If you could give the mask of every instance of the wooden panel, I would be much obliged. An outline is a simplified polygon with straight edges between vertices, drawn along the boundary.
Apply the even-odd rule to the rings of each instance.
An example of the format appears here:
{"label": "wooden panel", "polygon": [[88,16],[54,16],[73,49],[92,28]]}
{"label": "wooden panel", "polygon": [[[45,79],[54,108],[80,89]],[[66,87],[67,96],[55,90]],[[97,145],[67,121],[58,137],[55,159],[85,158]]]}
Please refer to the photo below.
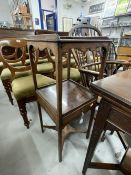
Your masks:
{"label": "wooden panel", "polygon": [[131,135],[131,118],[130,114],[129,114],[125,112],[120,109],[116,110],[118,109],[112,108],[111,112],[110,113],[108,121],[110,121],[110,122],[121,130],[127,133],[127,134]]}
{"label": "wooden panel", "polygon": [[24,30],[16,29],[14,30],[10,29],[12,30],[8,29],[0,29],[0,39],[7,38],[21,38],[26,37],[32,35],[34,35],[34,31],[32,30]]}
{"label": "wooden panel", "polygon": [[117,59],[124,60],[131,60],[131,47],[118,47],[117,54]]}

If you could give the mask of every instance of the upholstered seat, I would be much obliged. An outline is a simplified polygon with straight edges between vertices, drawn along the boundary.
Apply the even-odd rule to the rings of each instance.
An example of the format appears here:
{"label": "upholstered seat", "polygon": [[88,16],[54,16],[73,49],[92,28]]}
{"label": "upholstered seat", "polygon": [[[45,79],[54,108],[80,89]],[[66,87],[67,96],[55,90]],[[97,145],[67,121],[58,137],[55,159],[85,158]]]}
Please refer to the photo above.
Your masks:
{"label": "upholstered seat", "polygon": [[[47,63],[48,61],[48,59],[47,58],[43,59],[40,57],[39,58],[38,63]],[[27,60],[25,61],[28,66],[30,64],[30,60],[29,59],[25,59]]]}
{"label": "upholstered seat", "polygon": [[44,73],[49,73],[54,72],[54,68],[52,63],[48,62],[44,62],[46,63],[37,64],[37,70],[38,72],[43,74]]}
{"label": "upholstered seat", "polygon": [[[3,70],[1,74],[1,80],[10,80],[11,78],[11,73],[9,69],[7,68],[3,69]],[[29,75],[31,74],[31,70],[29,71],[21,72],[17,72],[16,74],[16,78],[17,78]]]}
{"label": "upholstered seat", "polygon": [[[20,62],[16,62],[18,63],[9,63],[13,66],[21,66],[23,64]],[[0,76],[1,74],[1,73],[3,69],[3,64],[4,63],[0,62]]]}
{"label": "upholstered seat", "polygon": [[[51,63],[40,63],[42,64],[38,64],[37,67],[38,73],[43,73],[41,74],[48,73],[54,72],[53,64]],[[7,80],[11,79],[11,73],[9,69],[8,68],[4,69],[3,70],[3,66],[2,64],[2,68],[1,72],[2,70],[1,76],[1,80]],[[31,74],[31,71],[26,71],[24,72],[17,72],[16,74],[16,78],[29,75]],[[27,62],[29,61],[28,59]]]}
{"label": "upholstered seat", "polygon": [[[75,81],[79,81],[80,79],[80,74],[79,70],[75,68],[71,68],[70,71],[70,78]],[[63,79],[67,79],[67,68],[63,68]]]}
{"label": "upholstered seat", "polygon": [[[62,58],[63,62],[62,65],[63,63],[63,67],[67,67],[67,57],[63,56]],[[76,67],[76,63],[74,58],[71,58],[70,63],[71,68],[72,67]],[[50,60],[51,58],[54,62],[55,60],[55,56],[50,56]]]}
{"label": "upholstered seat", "polygon": [[[12,83],[12,92],[13,92],[16,99],[18,100],[22,99],[26,97],[26,98],[34,95],[35,93],[35,89],[33,81],[33,79],[32,75],[28,76],[27,76],[14,79]],[[38,74],[36,75],[37,81],[37,83],[39,88],[47,86],[51,84],[55,83],[55,80],[48,77],[44,76],[40,74]]]}
{"label": "upholstered seat", "polygon": [[[79,81],[80,79],[80,73],[78,69],[74,68],[70,68],[70,78],[75,81]],[[63,68],[63,80],[67,79],[67,68]],[[54,77],[56,77],[56,71],[54,74]]]}

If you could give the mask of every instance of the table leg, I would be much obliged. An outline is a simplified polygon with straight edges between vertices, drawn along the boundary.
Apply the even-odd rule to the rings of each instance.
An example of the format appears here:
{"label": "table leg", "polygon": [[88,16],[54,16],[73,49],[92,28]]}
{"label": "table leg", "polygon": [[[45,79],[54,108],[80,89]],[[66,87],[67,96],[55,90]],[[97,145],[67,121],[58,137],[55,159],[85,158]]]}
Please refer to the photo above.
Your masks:
{"label": "table leg", "polygon": [[91,137],[88,148],[84,164],[82,173],[85,174],[88,167],[89,169],[91,162],[96,146],[99,140],[101,134],[104,129],[104,128],[106,121],[107,117],[108,117],[110,112],[111,106],[109,103],[102,99],[100,104],[98,112],[96,118],[93,129]]}

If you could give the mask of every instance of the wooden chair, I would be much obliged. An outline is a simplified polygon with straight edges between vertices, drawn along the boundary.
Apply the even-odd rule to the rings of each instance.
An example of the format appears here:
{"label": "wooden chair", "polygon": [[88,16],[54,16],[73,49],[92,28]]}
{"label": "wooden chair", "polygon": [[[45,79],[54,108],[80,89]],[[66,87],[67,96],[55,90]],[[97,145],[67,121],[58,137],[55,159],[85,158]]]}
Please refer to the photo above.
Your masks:
{"label": "wooden chair", "polygon": [[[73,56],[75,60],[78,70],[80,71],[81,77],[82,82],[84,86],[87,86],[87,83],[89,86],[89,78],[87,82],[87,78],[85,81],[85,75],[83,75],[84,73],[82,69],[83,67],[81,66],[85,66],[86,63],[86,66],[89,62],[89,64],[91,63],[92,65],[89,66],[90,71],[90,75],[89,73],[88,76],[92,76],[91,75],[91,72],[94,77],[93,71],[97,71],[96,75],[95,73],[95,79],[98,75],[99,70],[100,72],[100,69],[98,70],[98,68],[100,68],[95,62],[99,62],[99,59],[98,58],[96,59],[93,58],[94,55],[90,55],[90,53],[92,52],[88,51],[84,54],[79,57],[78,55],[80,54],[80,50],[79,53],[75,54],[75,52],[73,52]],[[75,26],[69,31],[69,36],[76,37],[91,37],[102,36],[101,32],[95,27],[89,24],[88,25],[86,24],[79,24]],[[92,64],[94,63],[94,65]],[[92,73],[91,71],[92,69]],[[85,74],[87,75],[87,73]]]}
{"label": "wooden chair", "polygon": [[107,72],[108,76],[110,74],[114,74],[119,71],[129,69],[131,66],[131,46],[130,48],[131,40],[131,36],[129,31],[128,33],[124,34],[120,40],[119,46],[118,47],[116,51],[115,58],[117,59],[112,60],[114,59],[109,59],[109,62],[107,62]]}
{"label": "wooden chair", "polygon": [[[84,86],[90,88],[90,86],[91,82],[114,74],[121,68],[124,70],[126,69],[126,65],[128,65],[123,61],[121,61],[117,60],[117,56],[114,43],[111,41],[109,45],[108,51],[107,53],[106,62],[103,73],[101,73],[101,67],[103,70],[103,66],[100,58],[101,52],[101,50],[87,50],[84,54],[79,51],[81,50],[75,49],[77,50],[72,49],[72,53],[75,60],[77,66],[80,72],[81,77],[81,81]],[[95,27],[89,24],[90,25],[84,24],[79,24],[72,28],[69,32],[69,36],[74,36],[80,37],[82,36],[95,38],[97,36],[101,37],[102,35],[100,31]],[[105,128],[105,130],[101,138],[101,142],[105,140],[105,134],[107,130],[111,130],[111,134],[113,134],[115,129],[114,128],[110,126],[109,128]],[[117,132],[118,136],[120,139],[125,149],[127,148],[127,146],[119,132]],[[99,103],[101,99],[99,96],[97,101],[99,105]],[[92,124],[92,120],[94,119],[90,119],[90,124]],[[88,130],[87,137],[88,138],[89,136],[89,132]]]}
{"label": "wooden chair", "polygon": [[[100,51],[92,51],[88,50],[86,53],[82,54],[81,54],[79,50],[76,51],[72,50],[73,56],[75,60],[77,66],[80,72],[81,76],[82,84],[87,87],[89,87],[90,83],[93,81],[103,77],[103,75],[100,75],[101,66],[100,57],[99,58]],[[91,37],[102,36],[101,32],[94,26],[93,26],[89,24],[81,24],[74,26],[69,32],[69,36],[75,36],[80,37],[82,36],[87,37]],[[111,53],[111,50],[108,50],[108,56],[110,51]]]}
{"label": "wooden chair", "polygon": [[[51,49],[55,57],[56,73],[56,84],[43,88],[39,88],[36,83],[36,77],[34,73],[34,82],[36,89],[36,94],[38,105],[40,119],[42,132],[43,132],[43,127],[54,129],[58,130],[58,143],[59,161],[62,162],[62,150],[64,139],[72,130],[69,126],[70,122],[74,120],[79,117],[81,113],[91,109],[92,110],[91,115],[92,120],[94,113],[94,107],[96,103],[96,99],[90,91],[85,87],[70,79],[70,59],[71,49],[80,47],[83,52],[88,48],[95,48],[99,45],[101,48],[101,54],[100,56],[102,60],[103,64],[107,53],[108,43],[110,42],[108,38],[101,39],[101,41],[98,37],[95,41],[90,39],[87,40],[83,38],[79,39],[80,38],[66,37],[61,37],[57,35],[44,35],[43,38],[38,35],[36,37],[28,41],[30,57],[32,65],[34,65],[33,61],[34,59],[33,52],[34,48],[39,49],[47,48]],[[68,53],[68,76],[66,81],[62,81],[62,57],[65,52]],[[44,108],[54,122],[56,126],[43,126],[42,118],[41,107]],[[104,46],[102,41],[105,39]]]}
{"label": "wooden chair", "polygon": [[[3,63],[4,67],[9,69],[11,73],[11,88],[14,95],[17,101],[17,102],[19,109],[24,121],[24,125],[28,128],[30,123],[27,116],[26,105],[26,103],[36,100],[35,95],[35,90],[31,73],[31,66],[26,64],[26,51],[27,43],[25,40],[11,39],[7,39],[5,40],[1,40],[0,43],[0,52],[1,56],[0,58]],[[43,87],[53,83],[56,81],[48,77],[44,76],[40,74],[36,74],[38,85],[39,87]],[[15,67],[11,64],[18,63],[21,62],[21,66],[15,66]],[[12,53],[8,52],[10,48],[11,49],[14,51]],[[38,58],[35,63],[37,67]],[[19,55],[18,49],[19,50],[21,51],[21,54]],[[37,71],[37,70],[38,69],[32,71],[38,72]]]}
{"label": "wooden chair", "polygon": [[[108,54],[107,58],[106,63],[105,65],[103,74],[101,74],[102,63],[100,59],[100,56],[101,50],[96,50],[98,51],[93,50],[89,50],[85,53],[87,54],[82,55],[82,54],[77,48],[76,50],[72,49],[72,52],[78,66],[79,70],[81,74],[81,81],[84,86],[89,88],[91,83],[92,82],[114,74],[115,73],[117,73],[117,71],[120,67],[125,66],[125,63],[120,61],[115,61],[108,60],[109,56]],[[105,134],[107,130],[110,130],[111,132],[111,134],[113,134],[115,130],[115,128],[111,126],[107,127],[109,128],[106,127],[101,138],[101,141],[104,141],[105,139]],[[119,131],[117,131],[118,136],[120,139],[122,143],[124,148],[127,149],[127,145],[124,140]],[[102,98],[98,97],[98,104],[101,99]],[[123,70],[125,70],[124,67]]]}
{"label": "wooden chair", "polygon": [[[0,39],[3,40],[7,38],[15,38],[19,37],[20,38],[25,38],[23,37],[34,35],[34,31],[32,30],[28,30],[14,29],[16,30],[12,29],[4,29],[0,28]],[[10,86],[11,72],[10,73],[9,69],[5,69],[3,70],[4,67],[2,62],[0,62],[0,74],[2,82],[3,85],[7,95],[11,104],[13,105],[13,99],[11,93],[11,84]],[[21,61],[19,62],[13,63],[9,63],[12,64],[12,66],[22,66]],[[26,62],[29,66],[29,58],[28,60],[27,58]],[[8,52],[9,52],[12,50],[8,48]]]}
{"label": "wooden chair", "polygon": [[[127,63],[125,61],[119,60],[119,54],[116,53],[115,45],[112,41],[108,50],[108,54],[106,62],[105,71],[105,75],[103,76],[109,76],[115,73],[121,68],[124,70],[126,69],[127,65]],[[74,36],[81,37],[79,36],[91,37],[102,36],[102,33],[96,27],[89,24],[81,24],[74,26],[69,32],[69,36]],[[86,69],[89,69],[90,71],[90,73],[88,72],[89,79],[95,80],[99,79],[99,71],[101,62],[100,64],[99,61],[99,57],[96,58],[94,54],[94,56],[89,54],[88,52],[86,56],[85,54],[85,57],[88,57],[88,63],[86,61],[87,61],[87,58],[86,58],[85,62],[88,64],[89,63],[91,65],[88,65]],[[77,62],[76,63],[78,67],[79,69],[81,65]],[[90,83],[88,81],[88,87]],[[82,70],[80,71],[85,71],[83,70]],[[92,69],[92,73],[91,71]],[[85,81],[87,81],[86,79]],[[84,72],[83,73],[84,75]]]}
{"label": "wooden chair", "polygon": [[[106,65],[105,72],[107,76],[113,75],[114,74],[120,71],[123,71],[129,69],[131,64],[130,59],[131,61],[131,48],[129,47],[124,46],[120,46],[117,48],[117,52],[113,55],[115,55],[115,59],[111,57],[106,61]],[[111,50],[115,50],[115,46],[114,48]],[[111,53],[110,55],[112,55]]]}
{"label": "wooden chair", "polygon": [[119,46],[117,50],[117,58],[118,60],[122,60],[126,61],[126,65],[128,69],[129,68],[131,67],[131,47],[127,46]]}
{"label": "wooden chair", "polygon": [[[37,69],[38,73],[48,76],[52,78],[53,78],[54,74],[55,66],[54,68],[54,64],[51,59],[51,62],[48,57],[42,53],[42,54],[41,56],[39,52],[39,58],[37,66]],[[0,76],[1,78],[2,83],[9,99],[10,102],[13,106],[13,98],[11,94],[11,87],[10,83],[11,77],[11,73],[9,69],[8,68],[4,68],[2,61],[1,63],[2,67]],[[14,63],[10,63],[11,65],[15,67],[22,66],[22,65],[21,61]],[[29,57],[28,59],[28,54],[26,53],[27,56],[26,57],[25,64],[28,65],[30,64]],[[21,75],[22,74],[19,74],[19,78]],[[22,75],[23,77],[23,74]]]}
{"label": "wooden chair", "polygon": [[[52,60],[49,60],[48,56],[47,58],[46,56],[46,52],[41,53],[43,54],[39,53],[39,58],[37,66],[38,72],[42,73],[42,74],[50,77],[53,78],[54,72],[54,66]],[[34,35],[34,31],[33,30],[29,30],[13,29],[0,29],[0,39],[11,38],[26,38],[26,37]],[[11,73],[9,69],[8,68],[3,70],[4,67],[2,62],[0,62],[0,74],[2,82],[3,85],[8,97],[11,104],[13,105],[13,98],[11,94],[11,84],[10,86]],[[29,59],[28,50],[26,54],[27,55],[25,63],[28,65],[30,64]],[[21,60],[20,62],[12,63],[11,62],[12,66],[22,66]],[[8,51],[10,52],[9,48]],[[44,67],[43,65],[44,63]]]}
{"label": "wooden chair", "polygon": [[83,36],[87,37],[91,36],[89,37],[96,37],[94,36],[98,37],[96,36],[102,36],[101,32],[94,26],[93,26],[89,24],[88,25],[86,24],[79,24],[75,26],[69,31],[69,36],[73,36],[77,37],[75,36],[79,37]]}

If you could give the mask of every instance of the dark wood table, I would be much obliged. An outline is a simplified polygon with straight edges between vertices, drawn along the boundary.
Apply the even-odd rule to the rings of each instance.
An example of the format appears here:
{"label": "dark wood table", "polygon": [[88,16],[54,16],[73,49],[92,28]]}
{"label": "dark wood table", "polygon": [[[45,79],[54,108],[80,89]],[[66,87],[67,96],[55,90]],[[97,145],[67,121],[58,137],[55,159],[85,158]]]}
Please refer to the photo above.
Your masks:
{"label": "dark wood table", "polygon": [[131,70],[127,70],[127,71],[122,72],[106,78],[93,82],[91,85],[92,90],[98,95],[102,97],[102,98],[96,118],[93,128],[93,130],[89,144],[83,169],[83,174],[85,174],[87,169],[89,168],[108,169],[116,170],[117,169],[121,170],[120,164],[99,163],[91,162],[95,149],[99,140],[101,134],[105,127],[109,125],[111,125],[117,129],[122,131],[126,133],[127,134],[131,135]]}

